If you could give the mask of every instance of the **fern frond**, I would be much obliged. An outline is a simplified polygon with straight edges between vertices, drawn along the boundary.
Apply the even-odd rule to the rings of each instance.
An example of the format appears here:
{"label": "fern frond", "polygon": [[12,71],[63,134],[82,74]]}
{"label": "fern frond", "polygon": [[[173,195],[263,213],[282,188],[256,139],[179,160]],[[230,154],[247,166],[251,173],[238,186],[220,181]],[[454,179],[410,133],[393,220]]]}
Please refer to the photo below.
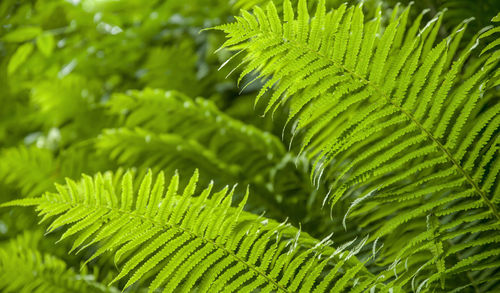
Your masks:
{"label": "fern frond", "polygon": [[[33,89],[31,95],[31,102],[38,108],[45,118],[43,122],[50,126],[58,126],[75,119],[81,119],[84,114],[90,115],[92,105],[98,102],[97,98],[99,97],[100,91],[99,85],[95,81],[89,80],[83,76],[77,74],[62,75],[60,79],[42,81],[36,84]],[[73,65],[69,65],[74,67],[76,61],[73,59]],[[58,96],[53,94],[58,92]]]}
{"label": "fern frond", "polygon": [[[212,101],[201,98],[192,99],[181,93],[174,91],[166,91],[147,88],[141,91],[129,91],[125,94],[115,94],[109,102],[109,106],[112,113],[121,115],[125,126],[132,128],[139,127],[158,133],[174,132],[187,138],[197,139],[204,142],[213,137],[224,142],[225,136],[231,136],[235,143],[241,143],[253,149],[277,154],[284,152],[282,143],[271,134],[232,118],[217,108]],[[210,146],[216,142],[206,143]]]}
{"label": "fern frond", "polygon": [[459,24],[464,19],[471,18],[475,19],[471,22],[473,31],[476,32],[489,25],[490,20],[498,11],[498,3],[494,0],[489,0],[481,1],[478,6],[474,3],[466,0],[451,0],[449,1],[439,1],[439,9],[448,9],[446,20],[445,20],[448,27],[453,27]]}
{"label": "fern frond", "polygon": [[[93,155],[94,150],[76,145],[62,150],[56,151],[46,148],[53,144],[49,133],[48,137],[37,141],[37,145],[27,146],[23,144],[16,147],[2,149],[0,153],[0,180],[19,189],[22,197],[31,197],[40,195],[45,191],[53,189],[54,182],[64,181],[64,176],[76,176],[84,172],[93,172],[102,168],[103,164],[100,164]],[[40,141],[45,141],[45,143],[40,143],[45,147],[38,147]]]}
{"label": "fern frond", "polygon": [[98,139],[96,145],[97,149],[105,154],[109,154],[110,158],[123,165],[133,166],[150,167],[156,170],[163,170],[173,174],[176,169],[189,170],[194,171],[193,165],[198,166],[202,169],[213,176],[238,177],[240,170],[240,166],[228,164],[219,158],[217,154],[207,149],[195,140],[190,140],[180,135],[167,133],[163,134],[158,134],[150,132],[140,128],[132,130],[127,128],[120,128],[118,129],[108,129],[103,132]]}
{"label": "fern frond", "polygon": [[[289,0],[284,0],[282,17],[270,1],[266,11],[257,6],[252,14],[246,11],[232,23],[215,27],[226,33],[228,38],[223,47],[248,53],[243,60],[244,69],[240,79],[253,72],[266,81],[257,96],[256,103],[270,92],[265,114],[285,104],[290,108],[288,122],[295,121],[292,133],[302,135],[301,151],[316,160],[312,175],[314,182],[325,175],[332,184],[332,193],[328,200],[331,205],[347,197],[358,199],[374,194],[358,207],[364,212],[352,214],[367,218],[375,229],[371,241],[395,232],[407,233],[403,224],[421,222],[411,238],[428,231],[421,219],[434,212],[444,212],[452,206],[459,207],[452,214],[438,218],[434,236],[425,240],[429,252],[435,249],[435,239],[467,225],[500,224],[500,215],[493,191],[498,189],[500,109],[499,100],[488,92],[487,84],[497,71],[498,59],[483,58],[474,71],[462,75],[463,67],[477,46],[477,39],[459,51],[461,32],[468,26],[465,20],[449,37],[436,42],[442,19],[442,12],[420,29],[421,16],[409,26],[409,7],[400,12],[396,9],[382,33],[380,15],[366,21],[361,6],[342,6],[327,13],[324,1],[320,1],[314,15],[310,15],[305,0],[298,1],[297,16]],[[485,260],[474,247],[445,260],[446,272],[466,259],[480,266]],[[488,259],[500,257],[494,246],[479,240]],[[424,269],[430,269],[432,262],[440,261],[438,275],[425,282],[439,280],[443,274],[442,260],[436,258],[426,264]],[[498,231],[494,229],[474,236],[478,240]],[[416,262],[409,274],[421,271],[421,263]],[[389,262],[399,261],[396,257],[385,254]],[[323,172],[328,165],[333,171]],[[485,276],[493,269],[486,267]]]}
{"label": "fern frond", "polygon": [[156,177],[149,171],[136,186],[132,173],[128,172],[121,176],[108,172],[103,174],[99,173],[92,177],[86,175],[78,182],[68,179],[66,186],[57,185],[57,193],[45,193],[36,204],[32,200],[26,204],[34,204],[44,220],[55,217],[51,222],[49,232],[66,225],[62,239],[75,235],[74,249],[82,249],[98,243],[98,248],[89,261],[108,251],[114,252],[114,260],[121,268],[113,282],[124,279],[126,288],[136,283],[150,279],[149,292],[161,288],[169,293],[179,287],[182,292],[188,292],[196,286],[200,292],[251,292],[260,288],[264,292],[322,292],[326,291],[343,292],[353,290],[361,291],[376,285],[379,281],[365,270],[363,263],[354,257],[366,240],[361,242],[350,251],[345,251],[347,246],[336,249],[330,247],[331,241],[327,238],[321,241],[316,240],[285,223],[279,223],[242,211],[249,193],[236,207],[231,207],[232,193],[227,187],[217,192],[212,191],[212,184],[200,192],[196,192],[197,172],[192,176],[184,190],[179,190],[179,175],[167,180],[161,172]]}
{"label": "fern frond", "polygon": [[52,255],[42,253],[35,248],[29,248],[24,245],[33,243],[23,243],[22,239],[14,239],[0,247],[0,289],[3,292],[50,292],[58,293],[75,292],[119,292],[115,288],[105,286],[96,281],[96,274],[87,274],[86,266],[80,275],[72,269],[67,267],[66,263],[62,260]]}
{"label": "fern frond", "polygon": [[58,163],[51,150],[43,148],[39,148],[34,146],[28,147],[22,145],[18,147],[3,149],[0,155],[0,179],[8,184],[12,184],[19,188],[24,196],[30,197],[39,195],[53,186],[54,179],[55,179],[58,166]]}
{"label": "fern frond", "polygon": [[[138,127],[162,135],[167,134],[183,138],[187,143],[198,144],[200,149],[200,155],[212,156],[218,159],[220,164],[241,166],[246,171],[246,176],[251,177],[276,163],[285,153],[283,145],[276,137],[271,134],[232,118],[220,111],[211,101],[200,98],[192,99],[180,93],[173,91],[167,91],[147,89],[141,91],[131,91],[126,94],[115,94],[110,102],[111,113],[120,114],[126,126],[130,128]],[[172,153],[172,155],[181,154],[183,149]]]}
{"label": "fern frond", "polygon": [[147,89],[140,91],[130,91],[125,94],[115,94],[109,102],[110,112],[118,116],[126,127],[118,129],[107,129],[98,137],[96,145],[98,150],[123,166],[151,168],[158,171],[163,170],[168,175],[172,175],[176,169],[190,171],[196,166],[202,170],[201,182],[206,183],[213,179],[222,185],[238,182],[251,185],[259,191],[251,204],[258,202],[269,212],[283,220],[288,217],[283,201],[280,206],[276,198],[281,195],[272,192],[281,188],[273,182],[263,184],[262,178],[271,177],[273,172],[277,172],[286,156],[283,144],[273,135],[231,117],[219,110],[211,101],[200,98],[192,99],[176,91],[166,91],[155,89]]}
{"label": "fern frond", "polygon": [[[492,27],[483,33],[479,38],[497,37],[492,41],[483,49],[481,54],[491,53],[491,58],[490,56],[487,62],[494,63],[500,61],[500,38],[497,36],[500,32],[500,27],[498,24],[500,21],[500,12],[491,20],[497,25]],[[490,82],[489,87],[494,87],[500,85],[500,71],[497,67],[497,69],[491,78]]]}

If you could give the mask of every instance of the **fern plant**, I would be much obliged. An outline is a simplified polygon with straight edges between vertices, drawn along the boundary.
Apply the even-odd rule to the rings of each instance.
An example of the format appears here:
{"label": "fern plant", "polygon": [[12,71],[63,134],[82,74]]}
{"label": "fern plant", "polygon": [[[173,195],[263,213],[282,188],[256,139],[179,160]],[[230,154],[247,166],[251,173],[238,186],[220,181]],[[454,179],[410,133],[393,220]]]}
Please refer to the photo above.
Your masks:
{"label": "fern plant", "polygon": [[[0,291],[15,292],[318,292],[495,292],[500,291],[500,183],[499,176],[500,49],[498,5],[493,1],[435,0],[397,3],[392,0],[341,1],[271,0],[111,1],[3,0],[0,9],[0,207]],[[22,206],[34,206],[38,215]]]}
{"label": "fern plant", "polygon": [[[326,199],[332,206],[345,196],[351,198],[353,210],[350,216],[360,217],[373,231],[370,242],[392,233],[397,244],[386,247],[383,263],[390,264],[396,273],[393,283],[405,285],[422,271],[435,271],[421,281],[427,286],[439,280],[444,290],[446,277],[469,270],[480,272],[486,281],[495,276],[499,251],[497,242],[500,217],[498,206],[500,191],[497,176],[500,169],[498,133],[500,108],[497,90],[492,87],[490,79],[499,73],[497,51],[483,55],[475,65],[476,71],[463,74],[464,67],[479,44],[475,40],[462,48],[460,40],[468,22],[462,23],[452,34],[436,42],[442,19],[442,13],[420,29],[420,18],[408,25],[409,7],[400,12],[396,11],[379,37],[381,16],[365,21],[361,6],[342,6],[327,13],[324,1],[320,1],[313,17],[309,15],[306,1],[299,1],[296,16],[290,1],[284,0],[283,15],[279,16],[273,2],[268,3],[266,11],[256,6],[252,14],[245,11],[232,23],[215,27],[227,34],[228,39],[223,46],[246,54],[240,65],[245,66],[240,79],[255,71],[266,81],[256,98],[257,102],[272,88],[264,114],[284,104],[290,106],[288,121],[294,121],[292,132],[302,137],[300,152],[304,152],[316,162],[311,176],[314,181],[325,178],[331,182],[332,193]],[[397,278],[398,271],[405,276]],[[424,258],[420,253],[428,251]]]}
{"label": "fern plant", "polygon": [[[33,147],[29,148],[22,146],[17,148],[4,149],[0,156],[1,160],[0,167],[0,178],[6,183],[18,185],[21,189],[22,194],[29,196],[36,196],[42,193],[51,187],[54,181],[54,175],[56,168],[52,152],[47,149]],[[18,170],[13,170],[11,166],[16,166]],[[21,173],[23,176],[16,176]]]}
{"label": "fern plant", "polygon": [[183,191],[179,191],[179,174],[167,180],[162,172],[156,176],[150,171],[135,185],[133,172],[99,173],[92,177],[86,175],[78,182],[68,179],[66,185],[57,185],[57,193],[46,193],[40,198],[14,201],[3,205],[35,205],[43,221],[53,217],[48,231],[66,226],[62,239],[76,235],[71,251],[84,249],[97,243],[99,247],[88,261],[108,251],[114,252],[114,262],[122,267],[112,284],[127,276],[124,289],[146,279],[152,279],[149,288],[150,293],[159,288],[170,292],[178,288],[187,293],[196,285],[201,292],[251,292],[259,288],[265,292],[322,292],[326,290],[359,292],[377,284],[377,280],[354,256],[366,240],[362,241],[352,251],[344,251],[345,247],[333,249],[328,238],[318,241],[286,224],[253,215],[243,211],[248,195],[235,207],[231,207],[233,190],[226,188],[213,193],[211,184],[195,197],[198,171],[193,174]]}
{"label": "fern plant", "polygon": [[[268,185],[262,178],[267,178],[287,156],[283,144],[274,135],[226,115],[208,100],[200,98],[192,99],[180,92],[146,89],[142,91],[132,91],[125,94],[117,94],[112,97],[109,104],[110,114],[117,117],[125,127],[105,129],[96,142],[96,149],[122,166],[137,167],[143,170],[150,168],[163,171],[172,176],[177,169],[191,172],[198,167],[203,171],[201,181],[204,185],[213,179],[220,186],[237,183],[250,185],[259,192],[250,202],[253,206],[265,207],[267,212],[283,220],[288,217],[285,208],[295,208],[285,200],[280,203],[276,201],[282,186],[278,184]],[[299,174],[288,172],[287,176],[296,177],[306,173]]]}
{"label": "fern plant", "polygon": [[118,292],[116,288],[104,286],[96,281],[97,271],[93,274],[89,273],[87,267],[83,266],[81,273],[76,273],[73,269],[69,269],[65,262],[55,256],[48,254],[43,254],[37,250],[35,243],[38,242],[41,235],[34,233],[27,232],[3,245],[0,255],[0,289],[4,292],[59,292],[63,293],[68,292]]}
{"label": "fern plant", "polygon": [[[283,156],[285,151],[281,142],[274,136],[257,128],[227,116],[208,100],[200,98],[192,99],[179,92],[146,89],[142,91],[133,91],[128,94],[116,94],[110,101],[110,113],[119,115],[127,129],[112,129],[105,132],[97,143],[97,148],[117,158],[120,163],[138,161],[131,157],[136,157],[143,151],[134,148],[132,143],[127,143],[116,137],[130,138],[135,137],[140,140],[150,141],[160,140],[164,142],[165,152],[155,151],[146,156],[150,160],[155,163],[147,166],[160,165],[162,170],[168,167],[174,169],[187,167],[170,162],[173,158],[182,161],[176,154],[184,154],[195,160],[205,157],[207,162],[199,161],[190,165],[206,166],[207,172],[213,165],[213,173],[228,172],[239,182],[242,176],[252,178],[264,169],[268,169],[273,165]],[[198,156],[191,155],[186,151],[193,148]],[[164,139],[157,137],[157,134],[164,135]],[[167,145],[171,146],[169,152]]]}
{"label": "fern plant", "polygon": [[[300,215],[306,214],[303,209],[318,210],[321,206],[320,195],[326,193],[325,186],[313,186],[307,179],[308,171],[304,168],[309,162],[287,151],[278,137],[267,131],[233,118],[222,111],[211,101],[200,97],[193,99],[179,92],[148,89],[140,91],[131,91],[124,94],[115,94],[109,101],[109,112],[119,120],[122,127],[105,129],[96,142],[97,151],[117,162],[119,166],[136,167],[140,170],[152,169],[164,171],[167,176],[173,175],[175,170],[193,171],[196,167],[202,171],[200,181],[203,185],[214,179],[217,187],[237,183],[245,185],[249,184],[254,195],[248,203],[248,208],[257,213],[264,212],[269,216],[281,221],[287,219],[296,226],[300,223],[305,227],[322,225],[325,220],[323,215],[316,213],[306,218]],[[329,228],[324,232],[315,232],[314,236],[324,236],[344,229],[339,225],[334,229]],[[302,194],[318,195],[316,200],[304,199]],[[339,205],[335,212],[344,213],[348,207]],[[345,239],[356,237],[345,232]],[[242,193],[235,196],[241,197]]]}

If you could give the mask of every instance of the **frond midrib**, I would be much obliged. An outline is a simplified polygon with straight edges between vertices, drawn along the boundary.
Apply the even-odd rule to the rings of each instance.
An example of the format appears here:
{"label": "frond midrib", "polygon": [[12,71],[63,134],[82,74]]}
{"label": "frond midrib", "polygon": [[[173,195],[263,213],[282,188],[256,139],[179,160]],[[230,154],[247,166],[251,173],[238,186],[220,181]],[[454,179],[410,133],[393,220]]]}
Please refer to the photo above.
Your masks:
{"label": "frond midrib", "polygon": [[243,264],[266,279],[270,283],[271,283],[281,290],[283,292],[292,293],[289,291],[273,279],[268,276],[257,268],[240,257],[230,250],[227,249],[216,242],[201,235],[199,235],[189,230],[187,230],[180,226],[170,224],[162,223],[143,215],[129,211],[123,210],[119,208],[117,209],[112,207],[99,205],[92,205],[81,203],[76,203],[64,201],[52,201],[55,202],[66,204],[72,207],[82,206],[87,208],[100,209],[106,209],[111,212],[115,212],[119,214],[124,214],[128,215],[133,218],[146,220],[147,221],[154,225],[159,226],[164,230],[167,228],[175,229],[182,233],[186,233],[191,236],[196,237],[200,239],[205,242],[210,243],[218,249],[223,250],[226,254],[231,256],[237,261]]}
{"label": "frond midrib", "polygon": [[[293,39],[287,39],[287,42],[290,43],[297,48],[305,50],[315,54],[320,57],[349,74],[353,77],[358,79],[362,82],[371,87],[392,106],[405,115],[417,126],[419,130],[427,136],[438,148],[445,156],[450,163],[463,175],[467,181],[472,186],[474,190],[488,206],[492,214],[496,217],[498,222],[500,222],[500,215],[495,206],[487,197],[470,175],[466,172],[447,149],[420,123],[407,111],[403,107],[399,106],[382,91],[378,86],[378,85],[342,65],[336,62],[332,59],[311,48],[300,43]],[[270,34],[281,40],[284,38],[271,31],[264,31],[258,28],[259,34]]]}

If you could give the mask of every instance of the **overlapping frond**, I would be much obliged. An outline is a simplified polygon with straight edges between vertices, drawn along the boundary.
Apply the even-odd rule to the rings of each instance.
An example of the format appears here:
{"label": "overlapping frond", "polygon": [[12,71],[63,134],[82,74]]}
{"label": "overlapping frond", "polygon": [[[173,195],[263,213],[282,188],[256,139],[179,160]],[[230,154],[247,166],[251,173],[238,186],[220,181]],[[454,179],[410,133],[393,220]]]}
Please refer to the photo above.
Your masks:
{"label": "overlapping frond", "polygon": [[[266,81],[256,100],[268,97],[266,113],[286,104],[290,109],[288,121],[293,121],[293,134],[302,136],[301,151],[315,159],[314,181],[326,178],[331,182],[332,193],[326,200],[333,206],[340,199],[352,198],[353,208],[349,217],[361,217],[374,231],[371,240],[395,235],[395,240],[385,252],[386,264],[391,263],[397,276],[393,282],[431,290],[439,279],[443,289],[446,277],[471,269],[472,278],[487,280],[485,287],[494,283],[500,254],[496,240],[500,219],[498,197],[500,162],[499,149],[500,105],[496,95],[487,94],[492,88],[487,86],[498,67],[498,58],[483,58],[474,71],[463,74],[463,68],[478,45],[478,39],[463,47],[460,41],[467,26],[466,20],[446,38],[436,42],[442,19],[442,12],[421,28],[422,14],[412,22],[408,18],[410,6],[402,11],[396,8],[386,27],[381,30],[381,16],[366,20],[361,7],[342,5],[337,9],[326,12],[325,1],[319,1],[315,14],[311,16],[305,0],[298,1],[297,16],[289,0],[284,0],[282,16],[271,1],[265,11],[257,6],[251,14],[245,11],[232,23],[215,27],[226,33],[228,38],[223,47],[246,52],[241,78],[255,72]],[[429,279],[421,272],[435,272]],[[464,278],[464,284],[473,282]]]}
{"label": "overlapping frond", "polygon": [[22,292],[43,293],[47,292],[62,293],[72,292],[77,293],[94,292],[120,292],[114,288],[105,286],[97,282],[94,274],[88,274],[85,266],[81,273],[77,273],[72,269],[67,267],[66,263],[62,260],[52,255],[42,253],[35,248],[24,246],[32,243],[22,243],[22,236],[17,239],[14,239],[0,246],[0,290],[3,292],[11,292],[15,293]]}
{"label": "overlapping frond", "polygon": [[[494,38],[483,50],[481,54],[490,53],[490,56],[487,62],[492,62],[492,63],[500,61],[500,36],[499,38],[500,30],[500,25],[498,24],[500,21],[500,11],[496,16],[492,18],[492,22],[497,26],[491,26],[488,30],[481,34],[480,38]],[[500,71],[498,68],[495,72],[490,78],[490,82],[489,86],[494,87],[500,85]],[[500,95],[498,92],[497,90],[497,95]]]}
{"label": "overlapping frond", "polygon": [[55,217],[51,222],[49,231],[64,227],[63,239],[75,235],[73,250],[81,250],[97,243],[97,248],[89,261],[106,252],[113,251],[115,263],[121,268],[113,282],[124,279],[126,288],[137,282],[149,281],[149,292],[161,288],[166,292],[177,290],[187,292],[196,287],[201,292],[251,292],[259,288],[263,292],[359,292],[371,288],[387,288],[365,270],[363,262],[358,261],[354,255],[367,240],[362,241],[350,251],[346,251],[347,245],[334,250],[328,237],[321,241],[316,240],[285,223],[280,223],[242,211],[248,195],[235,207],[231,206],[233,191],[226,188],[217,192],[212,191],[212,184],[200,192],[196,192],[197,171],[182,192],[179,188],[179,176],[175,175],[168,181],[161,172],[156,177],[149,171],[137,185],[131,172],[115,174],[108,172],[91,177],[86,175],[78,182],[68,179],[66,185],[57,185],[57,193],[46,193],[40,198],[14,201],[6,205],[35,205],[44,220]]}
{"label": "overlapping frond", "polygon": [[41,194],[53,186],[54,179],[58,164],[51,150],[43,148],[39,148],[34,146],[29,147],[23,146],[5,149],[0,153],[0,178],[4,182],[14,185],[20,189],[23,196],[36,196]]}
{"label": "overlapping frond", "polygon": [[[237,165],[245,171],[245,176],[249,178],[277,163],[285,152],[282,143],[274,136],[257,128],[232,118],[220,111],[211,101],[200,98],[192,99],[180,93],[173,91],[167,91],[147,89],[141,91],[131,91],[126,94],[115,94],[110,102],[110,108],[112,113],[120,114],[129,130],[108,130],[101,137],[97,147],[115,156],[127,156],[119,162],[129,161],[129,156],[141,154],[141,144],[145,151],[157,143],[163,144],[163,151],[157,148],[155,154],[148,153],[148,167],[154,167],[154,162],[160,162],[162,167],[167,166],[166,161],[175,160],[179,161],[183,158],[199,159],[201,168],[207,167],[207,172],[214,169],[231,173],[238,174]],[[129,140],[142,140],[140,145]],[[132,145],[129,149],[127,141]],[[171,164],[171,168],[179,168]]]}
{"label": "overlapping frond", "polygon": [[124,127],[104,130],[97,140],[96,146],[98,150],[123,166],[145,168],[151,168],[156,171],[162,170],[168,175],[173,175],[176,169],[192,172],[196,167],[203,171],[200,180],[204,185],[213,179],[221,186],[237,182],[243,184],[252,184],[252,188],[261,191],[253,199],[251,203],[255,207],[257,202],[273,215],[283,219],[289,217],[277,201],[277,196],[284,196],[271,192],[281,188],[272,182],[264,184],[262,178],[268,178],[285,158],[284,146],[276,136],[235,119],[220,111],[212,101],[200,98],[192,99],[179,92],[154,89],[147,89],[140,91],[130,91],[125,94],[115,94],[108,103],[111,114],[116,115]]}
{"label": "overlapping frond", "polygon": [[[68,74],[77,63],[74,59],[72,64],[68,64],[66,71],[62,71],[61,78],[55,81],[43,81],[36,84],[31,93],[31,102],[44,114],[44,118],[43,122],[51,126],[58,126],[75,119],[83,119],[82,115],[91,115],[92,104],[98,102],[100,91],[97,83],[82,76],[77,74]],[[54,92],[60,93],[54,97]]]}
{"label": "overlapping frond", "polygon": [[489,21],[498,11],[498,2],[494,0],[485,0],[475,4],[473,1],[461,0],[437,0],[436,3],[440,9],[449,9],[445,21],[448,27],[452,27],[459,24],[464,19],[472,17],[475,19],[471,24],[472,29],[469,33],[471,38],[476,31],[477,32],[490,24]]}
{"label": "overlapping frond", "polygon": [[158,134],[139,128],[132,129],[126,128],[121,128],[117,129],[106,129],[97,141],[97,147],[101,152],[106,153],[114,160],[123,165],[149,167],[159,170],[170,171],[167,173],[173,173],[177,169],[189,170],[198,165],[201,169],[214,176],[238,177],[240,170],[238,165],[231,165],[218,158],[215,153],[208,150],[202,145],[195,140],[191,140],[176,134]]}
{"label": "overlapping frond", "polygon": [[25,197],[29,197],[38,196],[44,192],[53,188],[54,182],[59,182],[64,180],[64,176],[77,176],[83,172],[93,172],[98,169],[102,168],[103,164],[97,160],[92,150],[86,147],[77,146],[59,151],[47,148],[54,144],[50,134],[47,136],[39,136],[36,145],[27,146],[23,144],[16,147],[8,148],[3,149],[0,153],[0,178],[3,182],[19,190],[16,194]]}

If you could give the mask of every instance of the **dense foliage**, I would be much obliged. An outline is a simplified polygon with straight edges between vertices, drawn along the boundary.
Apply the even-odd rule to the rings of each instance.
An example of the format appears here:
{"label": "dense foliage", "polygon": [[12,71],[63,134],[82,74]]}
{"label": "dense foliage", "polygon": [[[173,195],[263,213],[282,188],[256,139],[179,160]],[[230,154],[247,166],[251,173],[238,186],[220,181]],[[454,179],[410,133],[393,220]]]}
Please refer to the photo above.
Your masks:
{"label": "dense foliage", "polygon": [[500,292],[500,6],[497,1],[439,0],[400,3],[390,0],[345,1],[327,0],[195,0],[181,1],[159,0],[5,0],[0,2],[0,253],[0,291],[5,292],[484,292]]}

